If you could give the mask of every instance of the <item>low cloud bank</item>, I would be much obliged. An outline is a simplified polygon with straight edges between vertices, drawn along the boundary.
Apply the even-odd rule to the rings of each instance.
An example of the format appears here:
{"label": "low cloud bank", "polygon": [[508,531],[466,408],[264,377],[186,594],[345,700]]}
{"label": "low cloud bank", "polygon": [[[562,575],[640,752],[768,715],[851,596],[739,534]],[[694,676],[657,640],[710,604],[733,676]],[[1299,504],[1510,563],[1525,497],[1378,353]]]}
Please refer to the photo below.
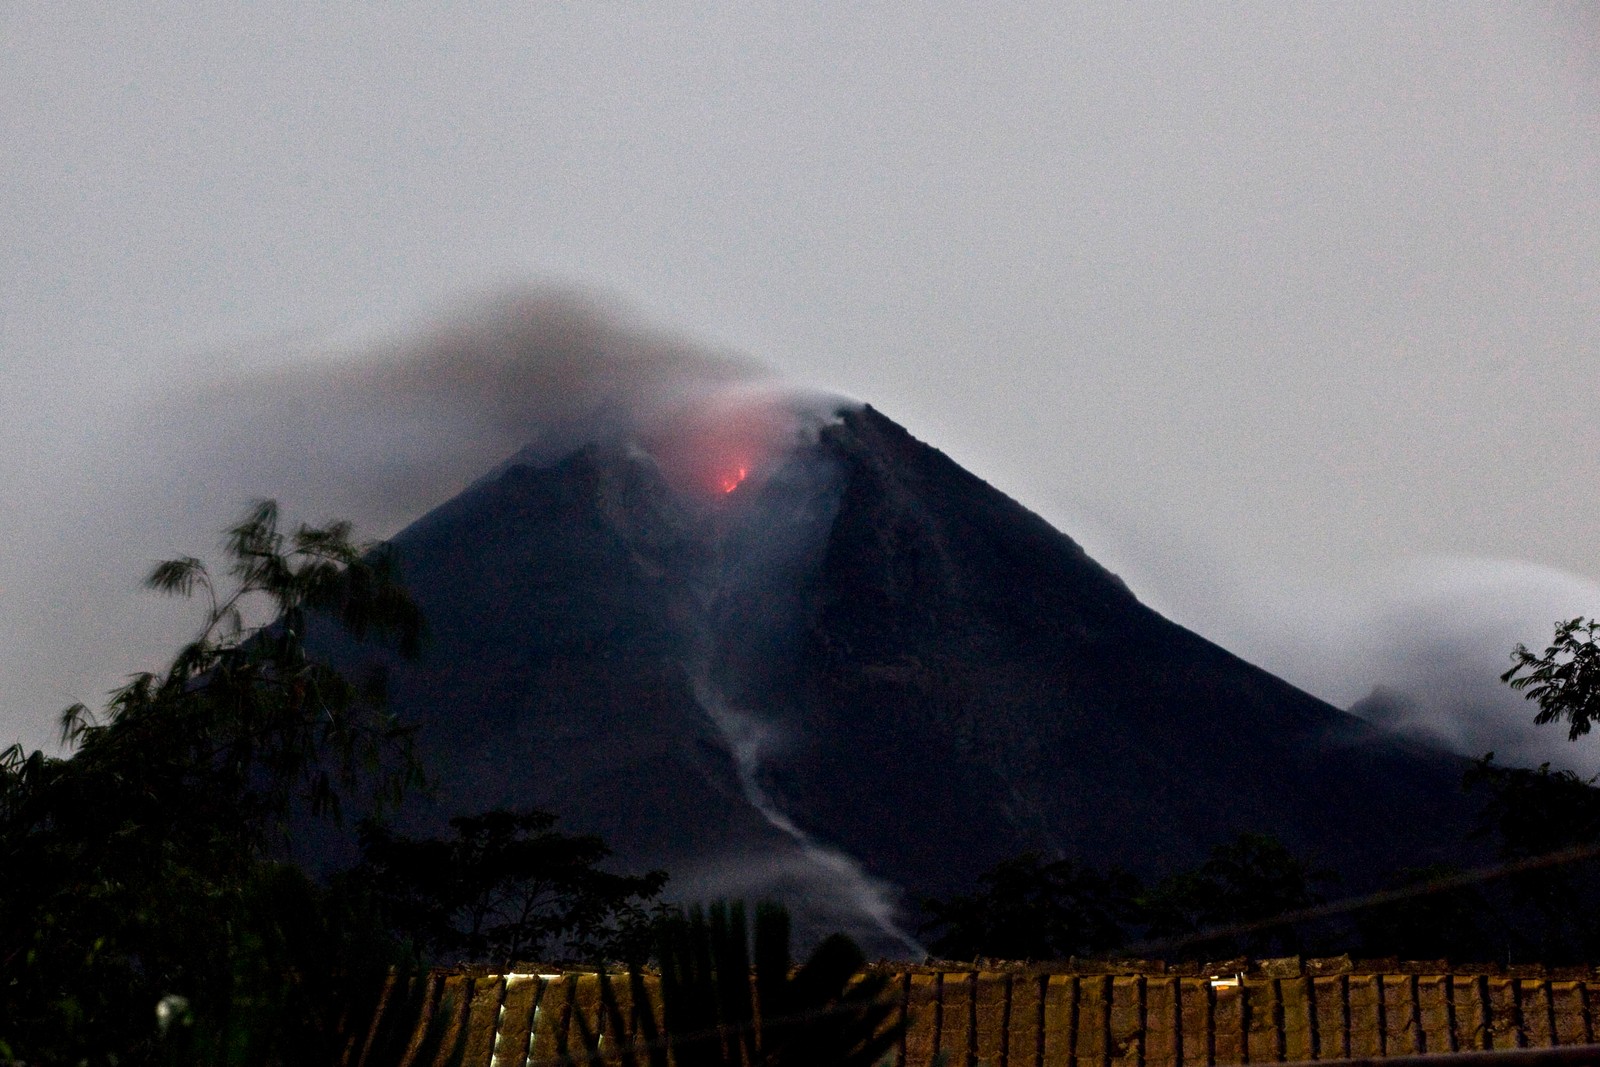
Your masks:
{"label": "low cloud bank", "polygon": [[1600,617],[1600,581],[1529,561],[1447,555],[1412,558],[1341,579],[1286,573],[1267,560],[1239,558],[1221,545],[1208,545],[1062,493],[1052,519],[1160,613],[1322,699],[1382,725],[1474,759],[1490,751],[1501,764],[1535,766],[1545,762],[1587,776],[1600,773],[1600,735],[1568,742],[1565,725],[1533,725],[1538,707],[1501,681],[1516,643],[1544,652],[1557,623],[1575,616]]}
{"label": "low cloud bank", "polygon": [[1510,664],[1510,649],[1519,642],[1540,653],[1551,640],[1555,622],[1576,616],[1600,617],[1600,585],[1556,569],[1522,562],[1463,558],[1419,560],[1397,570],[1392,583],[1353,624],[1348,635],[1351,681],[1365,673],[1374,689],[1351,709],[1381,724],[1421,737],[1471,757],[1494,751],[1499,762],[1531,766],[1547,761],[1587,776],[1600,772],[1600,739],[1593,735],[1569,743],[1564,724],[1535,725],[1536,705],[1498,680]]}
{"label": "low cloud bank", "polygon": [[1356,579],[1326,580],[1274,572],[1263,561],[1234,559],[1221,550],[1115,520],[1077,501],[1061,506],[1060,525],[1083,540],[1088,551],[1125,578],[1136,594],[1158,611],[1326,701],[1387,727],[1475,759],[1492,750],[1501,763],[1531,766],[1547,761],[1587,776],[1600,772],[1600,735],[1569,743],[1564,726],[1534,724],[1537,707],[1499,680],[1517,642],[1541,652],[1550,641],[1556,622],[1577,616],[1600,617],[1600,584],[1564,570],[1523,561],[1457,556],[1423,557],[1397,562]]}

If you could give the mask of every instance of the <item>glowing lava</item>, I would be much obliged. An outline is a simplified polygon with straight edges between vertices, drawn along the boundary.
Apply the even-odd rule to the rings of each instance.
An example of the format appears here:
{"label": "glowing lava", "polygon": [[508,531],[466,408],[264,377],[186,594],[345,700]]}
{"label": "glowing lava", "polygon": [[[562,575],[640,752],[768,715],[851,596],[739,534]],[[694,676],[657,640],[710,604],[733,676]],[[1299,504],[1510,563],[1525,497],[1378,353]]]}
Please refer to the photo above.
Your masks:
{"label": "glowing lava", "polygon": [[714,395],[694,397],[667,413],[646,432],[645,446],[658,462],[669,484],[679,492],[721,500],[742,486],[764,480],[776,457],[795,444],[799,423],[794,409],[782,394],[767,390],[730,389]]}
{"label": "glowing lava", "polygon": [[724,494],[732,493],[747,478],[749,471],[747,466],[739,466],[734,473],[724,475],[719,483],[719,487]]}

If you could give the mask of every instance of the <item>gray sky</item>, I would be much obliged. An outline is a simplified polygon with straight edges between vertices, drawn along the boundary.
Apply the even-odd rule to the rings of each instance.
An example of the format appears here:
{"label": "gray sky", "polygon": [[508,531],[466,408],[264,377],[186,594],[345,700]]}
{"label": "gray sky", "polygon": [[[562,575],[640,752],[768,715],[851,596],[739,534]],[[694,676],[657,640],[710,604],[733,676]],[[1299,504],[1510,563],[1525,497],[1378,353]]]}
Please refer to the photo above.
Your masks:
{"label": "gray sky", "polygon": [[[704,347],[695,367],[742,353],[802,383],[865,399],[1068,530],[1157,608],[1341,705],[1384,683],[1416,701],[1418,722],[1462,748],[1564,753],[1550,733],[1531,738],[1493,680],[1511,640],[1542,641],[1555,616],[1600,611],[1600,76],[1594,8],[1521,5],[745,4],[53,4],[0,0],[0,692],[0,739],[45,743],[60,705],[97,698],[125,671],[156,664],[180,617],[134,591],[150,559],[205,548],[250,495],[353,516],[384,534],[407,516],[360,487],[425,474],[416,507],[470,476],[519,424],[463,414],[493,391],[369,385],[475,314],[480,295],[529,282],[595,293],[597,330],[631,352]],[[345,426],[322,453],[255,444],[254,427],[318,441],[330,418]],[[359,383],[322,405],[318,375]],[[530,389],[573,379],[526,375]]]}

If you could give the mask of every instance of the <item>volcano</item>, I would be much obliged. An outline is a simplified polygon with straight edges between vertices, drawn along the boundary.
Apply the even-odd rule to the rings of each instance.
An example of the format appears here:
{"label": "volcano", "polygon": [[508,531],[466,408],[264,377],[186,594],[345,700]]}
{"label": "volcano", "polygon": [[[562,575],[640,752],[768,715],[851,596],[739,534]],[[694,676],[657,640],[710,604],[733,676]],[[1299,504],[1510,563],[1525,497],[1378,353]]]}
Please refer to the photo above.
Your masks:
{"label": "volcano", "polygon": [[391,665],[391,701],[400,718],[420,724],[420,750],[440,782],[433,808],[409,816],[421,821],[502,805],[533,805],[560,814],[564,829],[602,834],[619,869],[666,868],[676,899],[779,897],[804,927],[846,929],[886,956],[917,953],[907,920],[918,897],[966,890],[991,865],[1028,849],[1153,876],[1201,861],[1211,847],[1244,831],[1269,832],[1355,889],[1392,869],[1449,859],[1466,826],[1460,760],[1382,732],[1257,668],[1155,613],[1068,537],[868,406],[841,404],[790,420],[776,445],[769,426],[756,452],[723,434],[712,449],[618,433],[569,450],[530,449],[398,535],[395,544],[432,635],[423,661]]}

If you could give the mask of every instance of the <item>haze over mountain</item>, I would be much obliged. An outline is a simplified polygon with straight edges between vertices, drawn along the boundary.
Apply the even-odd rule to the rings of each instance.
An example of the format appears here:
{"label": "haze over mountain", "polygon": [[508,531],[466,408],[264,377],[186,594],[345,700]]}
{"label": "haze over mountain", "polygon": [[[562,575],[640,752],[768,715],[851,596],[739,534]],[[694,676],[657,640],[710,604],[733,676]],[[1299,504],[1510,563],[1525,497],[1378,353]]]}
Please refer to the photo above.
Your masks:
{"label": "haze over mountain", "polygon": [[[84,439],[68,453],[52,453],[45,436],[18,440],[6,455],[34,473],[14,482],[0,569],[0,738],[51,747],[58,709],[78,700],[95,707],[131,673],[161,665],[195,621],[185,605],[156,600],[138,586],[151,562],[180,552],[205,556],[220,530],[253,498],[276,498],[288,515],[311,521],[349,519],[367,536],[391,536],[530,441],[543,441],[552,455],[588,439],[598,417],[649,419],[666,404],[775,380],[773,367],[652,324],[629,306],[588,290],[515,287],[493,297],[480,297],[413,329],[323,351],[300,349],[294,365],[194,366],[178,380],[153,376],[135,393],[116,392],[92,413],[66,418],[43,393],[6,408],[0,429],[71,425]],[[1545,759],[1590,775],[1600,759],[1600,735],[1572,745],[1559,733],[1534,726],[1528,704],[1497,681],[1513,642],[1540,643],[1554,619],[1600,612],[1600,587],[1572,573],[1511,558],[1378,558],[1356,544],[1326,555],[1331,567],[1360,569],[1360,582],[1330,582],[1232,542],[1216,544],[1192,518],[1193,495],[1221,492],[1239,516],[1276,507],[1244,473],[1224,493],[1197,483],[1168,506],[1138,517],[1052,504],[1049,494],[1020,497],[1121,575],[1146,604],[1325,700],[1347,708],[1380,686],[1401,698],[1396,725],[1471,757],[1492,749],[1509,762],[1536,765]],[[1031,458],[1064,495],[1115,470],[1129,439],[1121,430],[1085,445],[1079,409],[1061,409],[1058,441]],[[947,448],[960,443],[894,395],[887,397],[914,432]],[[952,453],[1015,495],[1020,487],[979,455],[956,446]],[[1119,475],[1118,501],[1150,494],[1147,471]],[[1292,541],[1311,519],[1274,512]]]}
{"label": "haze over mountain", "polygon": [[811,928],[844,927],[890,956],[919,951],[905,921],[907,900],[966,888],[983,869],[1026,848],[1154,874],[1193,862],[1241,830],[1270,832],[1355,885],[1396,867],[1452,858],[1466,828],[1458,759],[1375,730],[1154,613],[1072,540],[870,407],[746,388],[666,409],[646,424],[622,419],[580,444],[537,442],[395,539],[433,635],[425,660],[395,667],[391,695],[400,716],[422,724],[422,750],[441,778],[442,813],[530,803],[560,813],[567,828],[602,833],[624,867],[669,869],[674,897],[781,895]]}

